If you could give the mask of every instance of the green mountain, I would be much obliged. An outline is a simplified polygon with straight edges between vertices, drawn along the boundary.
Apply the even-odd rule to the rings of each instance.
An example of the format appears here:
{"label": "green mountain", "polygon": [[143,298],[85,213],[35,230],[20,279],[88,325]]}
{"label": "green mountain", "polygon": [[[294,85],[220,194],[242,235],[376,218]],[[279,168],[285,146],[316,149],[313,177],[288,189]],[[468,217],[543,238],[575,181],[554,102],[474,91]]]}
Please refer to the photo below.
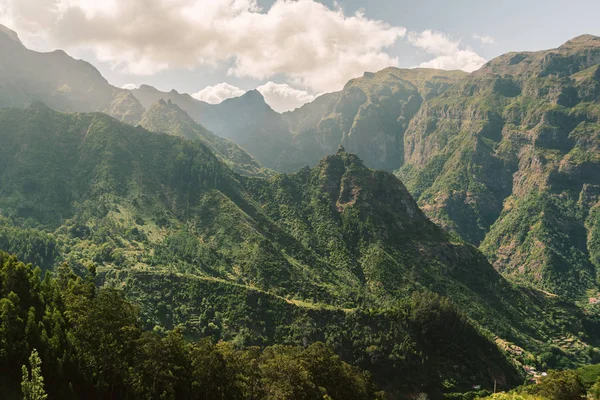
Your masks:
{"label": "green mountain", "polygon": [[370,170],[357,157],[342,150],[322,160],[316,167],[266,179],[245,177],[231,171],[201,140],[192,141],[123,124],[104,114],[61,114],[37,103],[26,109],[0,109],[0,207],[2,214],[0,244],[24,260],[50,266],[66,262],[77,271],[93,271],[100,286],[121,288],[129,299],[141,307],[143,326],[159,332],[179,326],[188,337],[212,336],[242,346],[323,341],[337,351],[343,359],[372,372],[375,380],[391,393],[412,393],[425,389],[431,393],[468,389],[474,384],[519,383],[519,376],[492,339],[518,362],[550,366],[569,366],[596,358],[597,322],[574,306],[538,291],[523,289],[506,281],[473,246],[455,241],[425,217],[401,182],[390,173]]}
{"label": "green mountain", "polygon": [[107,113],[124,122],[133,123],[138,122],[144,109],[129,91],[111,86],[95,67],[85,61],[73,59],[61,50],[45,53],[36,52],[28,49],[20,42],[16,33],[0,24],[0,54],[3,60],[0,70],[0,107],[24,107],[35,101],[41,101],[53,108],[63,111],[99,111]]}
{"label": "green mountain", "polygon": [[262,162],[281,172],[295,171],[306,165],[316,165],[323,156],[334,153],[339,145],[360,156],[368,167],[396,172],[428,217],[463,240],[480,247],[498,271],[514,280],[572,299],[596,297],[599,265],[598,232],[598,138],[600,78],[599,38],[585,34],[568,42],[559,48],[540,52],[508,53],[493,60],[474,73],[420,69],[406,70],[391,68],[350,81],[342,91],[321,96],[313,102],[281,116],[288,128],[272,123],[284,136],[291,135],[289,147],[268,148]]}
{"label": "green mountain", "polygon": [[405,135],[405,162],[398,173],[428,215],[436,222],[474,244],[481,244],[481,249],[504,275],[567,297],[578,298],[585,296],[587,288],[597,290],[598,246],[598,178],[600,174],[598,134],[600,130],[600,38],[587,35],[573,39],[557,49],[531,53],[509,53],[491,61],[479,70],[423,105]]}
{"label": "green mountain", "polygon": [[282,152],[291,145],[291,138],[286,124],[280,115],[267,105],[262,95],[256,90],[250,91],[240,97],[226,100],[219,104],[214,105],[195,99],[188,94],[181,94],[174,90],[167,92],[162,92],[153,87],[147,85],[143,85],[138,89],[131,91],[144,107],[148,108],[153,104],[160,100],[170,101],[188,113],[192,119],[217,135],[234,141],[247,151],[263,165],[269,168],[274,168],[282,156]]}
{"label": "green mountain", "polygon": [[260,177],[266,177],[271,176],[274,174],[257,163],[257,161],[233,141],[218,136],[208,130],[196,122],[184,111],[169,100],[166,102],[162,99],[150,106],[143,114],[139,125],[150,131],[158,133],[164,133],[202,142],[223,162],[234,171],[244,175]]}

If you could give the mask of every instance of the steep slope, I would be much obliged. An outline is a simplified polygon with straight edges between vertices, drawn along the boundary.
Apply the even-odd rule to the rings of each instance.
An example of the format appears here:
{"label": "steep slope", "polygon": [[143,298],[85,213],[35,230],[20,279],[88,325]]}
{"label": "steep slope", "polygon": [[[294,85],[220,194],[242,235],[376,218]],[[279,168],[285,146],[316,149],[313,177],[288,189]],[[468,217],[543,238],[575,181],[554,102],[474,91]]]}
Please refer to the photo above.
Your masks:
{"label": "steep slope", "polygon": [[0,69],[0,107],[23,107],[35,101],[41,101],[56,109],[66,111],[100,111],[105,112],[123,121],[131,123],[140,119],[143,109],[135,97],[126,90],[117,88],[109,84],[93,66],[84,61],[73,59],[62,50],[58,50],[48,53],[41,53],[29,50],[20,42],[16,33],[0,25],[0,55],[2,62]]}
{"label": "steep slope", "polygon": [[258,164],[252,157],[233,141],[220,137],[209,131],[199,124],[194,121],[188,114],[170,100],[166,102],[162,99],[150,106],[144,113],[141,120],[140,125],[150,131],[158,133],[166,133],[174,136],[178,136],[193,140],[199,140],[209,148],[222,161],[226,164],[234,171],[244,175],[262,177],[266,177],[274,174]]}
{"label": "steep slope", "polygon": [[278,164],[277,170],[294,170],[305,165],[313,165],[322,157],[333,152],[341,144],[350,151],[359,155],[368,167],[392,171],[403,165],[404,145],[404,134],[410,121],[425,100],[437,96],[466,74],[460,71],[440,71],[428,69],[406,69],[388,68],[376,73],[367,73],[361,78],[354,79],[347,83],[342,92],[325,95],[299,109],[283,114],[294,136],[294,144],[282,159],[286,164]]}
{"label": "steep slope", "polygon": [[600,123],[600,38],[586,35],[571,40],[557,49],[532,53],[510,53],[491,61],[475,73],[424,104],[412,120],[405,136],[405,163],[398,173],[428,215],[441,225],[481,248],[500,272],[516,279],[571,298],[582,298],[588,289],[596,288],[598,262],[597,233],[598,180],[600,169],[598,154]]}
{"label": "steep slope", "polygon": [[[0,210],[18,230],[26,226],[51,231],[60,249],[55,262],[66,261],[78,270],[95,270],[103,283],[124,288],[130,297],[143,306],[145,322],[151,329],[183,325],[190,335],[214,334],[216,338],[237,339],[241,345],[322,339],[332,343],[349,360],[387,374],[382,380],[397,387],[399,372],[423,367],[428,372],[410,377],[410,384],[425,384],[423,380],[459,379],[462,386],[493,377],[514,383],[514,370],[499,361],[497,349],[477,333],[473,348],[458,347],[460,334],[472,324],[526,349],[520,360],[550,351],[549,340],[566,336],[571,346],[543,358],[551,365],[590,361],[596,338],[595,324],[578,309],[551,296],[513,286],[501,277],[475,248],[469,245],[453,242],[421,212],[401,182],[390,173],[368,170],[356,156],[342,151],[321,161],[318,166],[267,180],[234,174],[200,141],[192,141],[122,124],[103,114],[60,114],[38,103],[25,110],[0,110]],[[434,342],[412,342],[403,330],[393,334],[389,330],[399,329],[394,319],[408,311],[398,311],[397,304],[416,292],[436,293],[447,297],[470,317],[468,323],[449,316],[434,326],[417,321],[418,337],[428,337],[429,331],[454,332],[452,338],[436,337]],[[417,307],[414,315],[446,315],[442,302]],[[22,235],[32,235],[38,248],[48,247],[40,236],[24,229]],[[312,333],[331,325],[324,338]],[[463,365],[465,370],[457,371],[453,365]],[[285,322],[278,331],[277,319]],[[374,324],[371,315],[382,324]]]}
{"label": "steep slope", "polygon": [[148,85],[143,85],[138,89],[131,91],[146,108],[160,100],[169,100],[188,113],[191,118],[219,136],[233,140],[252,155],[263,165],[270,168],[275,167],[282,151],[290,146],[291,138],[287,126],[280,115],[271,109],[266,103],[262,95],[256,90],[250,91],[240,97],[226,100],[219,104],[213,105],[195,99],[187,94],[181,94],[174,90],[167,92],[162,92]]}

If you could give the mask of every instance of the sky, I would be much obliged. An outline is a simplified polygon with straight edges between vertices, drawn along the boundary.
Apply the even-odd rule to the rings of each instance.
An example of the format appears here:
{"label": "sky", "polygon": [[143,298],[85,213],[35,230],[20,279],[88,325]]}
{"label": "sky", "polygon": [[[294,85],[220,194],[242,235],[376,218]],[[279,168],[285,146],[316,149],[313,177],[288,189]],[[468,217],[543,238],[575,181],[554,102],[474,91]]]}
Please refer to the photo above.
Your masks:
{"label": "sky", "polygon": [[492,58],[509,51],[528,51],[555,48],[571,38],[586,33],[600,36],[600,0],[494,0],[337,0],[0,0],[0,22],[17,32],[25,46],[38,51],[50,51],[60,47],[72,56],[91,62],[113,85],[130,88],[146,83],[165,91],[174,89],[211,103],[242,95],[247,90],[258,89],[273,108],[280,112],[296,108],[323,93],[340,90],[348,80],[391,66],[404,68],[425,67],[473,71]]}

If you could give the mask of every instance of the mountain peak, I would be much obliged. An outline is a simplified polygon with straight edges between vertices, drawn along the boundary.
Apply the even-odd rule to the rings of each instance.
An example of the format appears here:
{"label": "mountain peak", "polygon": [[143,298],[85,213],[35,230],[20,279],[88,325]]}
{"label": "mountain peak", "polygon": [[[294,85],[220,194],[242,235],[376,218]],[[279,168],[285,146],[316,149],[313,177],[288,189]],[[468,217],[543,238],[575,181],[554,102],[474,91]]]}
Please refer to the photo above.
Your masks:
{"label": "mountain peak", "polygon": [[600,37],[588,34],[583,34],[572,39],[564,43],[559,49],[565,49],[587,47],[600,47]]}
{"label": "mountain peak", "polygon": [[141,84],[137,90],[140,91],[158,91],[158,89],[153,86],[146,84]]}
{"label": "mountain peak", "polygon": [[0,33],[6,35],[9,39],[22,45],[22,43],[19,38],[17,33],[16,32],[1,24],[0,25]]}
{"label": "mountain peak", "polygon": [[255,89],[248,91],[241,96],[227,99],[220,104],[225,105],[231,105],[236,107],[240,107],[249,108],[250,112],[255,112],[259,109],[263,110],[267,108],[272,111],[270,107],[266,102],[263,96],[258,90]]}
{"label": "mountain peak", "polygon": [[242,95],[240,98],[256,100],[259,100],[264,102],[264,96],[256,89],[252,89],[254,90],[251,90]]}

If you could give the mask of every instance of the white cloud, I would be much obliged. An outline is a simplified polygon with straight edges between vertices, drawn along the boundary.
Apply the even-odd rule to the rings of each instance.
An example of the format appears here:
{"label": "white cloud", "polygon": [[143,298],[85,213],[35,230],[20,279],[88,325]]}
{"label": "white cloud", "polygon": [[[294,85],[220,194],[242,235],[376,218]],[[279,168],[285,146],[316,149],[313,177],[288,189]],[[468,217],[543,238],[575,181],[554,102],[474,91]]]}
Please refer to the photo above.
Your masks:
{"label": "white cloud", "polygon": [[129,83],[122,86],[121,87],[122,89],[133,90],[137,88],[137,85],[132,83]]}
{"label": "white cloud", "polygon": [[[294,88],[286,84],[278,84],[270,81],[256,88],[265,98],[265,102],[271,106],[274,110],[281,113],[287,111],[292,110],[314,100],[315,96],[306,91]],[[191,95],[193,97],[199,100],[212,104],[217,104],[227,99],[242,96],[246,91],[238,87],[223,82],[212,86],[209,86]]]}
{"label": "white cloud", "polygon": [[205,64],[214,65],[232,65],[228,72],[233,76],[266,79],[282,73],[292,82],[317,92],[338,90],[351,78],[398,63],[398,59],[387,54],[385,50],[406,34],[406,29],[367,18],[360,12],[347,17],[338,5],[334,10],[314,0],[278,0],[267,10],[260,9],[256,0],[102,0],[0,0],[7,4],[5,16],[20,33],[35,35],[41,33],[58,46],[74,49],[78,47],[92,47],[100,60],[111,62],[115,68],[138,74],[152,74],[164,69],[177,67],[192,68]]}
{"label": "white cloud", "polygon": [[314,100],[315,96],[305,91],[293,88],[286,84],[278,84],[273,82],[269,82],[257,88],[257,89],[264,97],[266,102],[276,111],[280,113],[293,110],[305,104]]}
{"label": "white cloud", "polygon": [[491,45],[495,44],[495,40],[493,37],[486,35],[482,35],[474,34],[473,37],[475,39],[482,43],[480,44],[487,45]]}
{"label": "white cloud", "polygon": [[426,30],[420,33],[410,32],[408,36],[409,43],[436,57],[431,60],[421,63],[418,67],[429,68],[433,68],[449,70],[454,70],[458,69],[470,72],[477,70],[487,61],[484,58],[469,48],[462,48],[459,41],[452,40],[448,35],[430,30]]}
{"label": "white cloud", "polygon": [[211,104],[217,104],[222,102],[223,100],[243,95],[245,92],[244,90],[224,82],[213,86],[209,86],[197,92],[192,94],[191,96],[199,100],[204,101]]}

